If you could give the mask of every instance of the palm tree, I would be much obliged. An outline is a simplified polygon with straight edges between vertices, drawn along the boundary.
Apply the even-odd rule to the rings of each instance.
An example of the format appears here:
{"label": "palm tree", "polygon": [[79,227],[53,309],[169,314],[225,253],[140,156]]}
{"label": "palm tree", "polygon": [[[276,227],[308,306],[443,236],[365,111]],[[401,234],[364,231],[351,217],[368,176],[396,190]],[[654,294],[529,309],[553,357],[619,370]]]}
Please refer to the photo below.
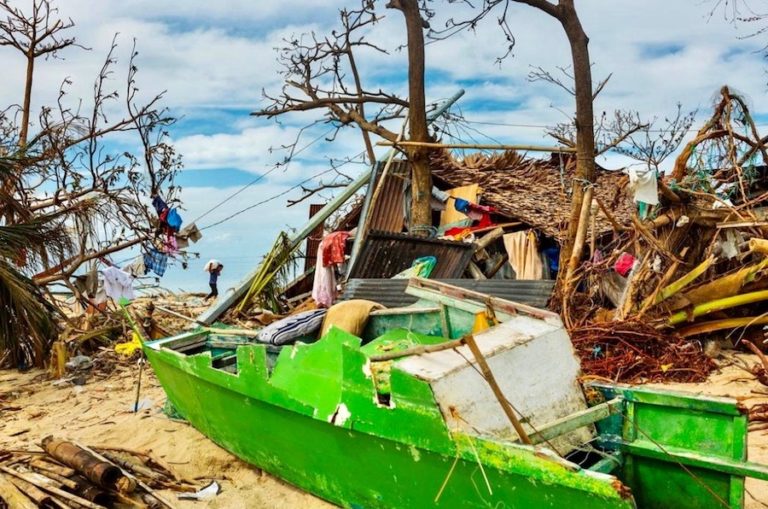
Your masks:
{"label": "palm tree", "polygon": [[10,192],[15,174],[16,160],[12,157],[0,157],[0,364],[11,362],[17,367],[22,369],[34,366],[43,367],[57,331],[55,318],[56,310],[44,297],[41,289],[24,271],[24,267],[34,267],[44,255],[56,259],[67,253],[69,243],[61,215],[31,216]]}

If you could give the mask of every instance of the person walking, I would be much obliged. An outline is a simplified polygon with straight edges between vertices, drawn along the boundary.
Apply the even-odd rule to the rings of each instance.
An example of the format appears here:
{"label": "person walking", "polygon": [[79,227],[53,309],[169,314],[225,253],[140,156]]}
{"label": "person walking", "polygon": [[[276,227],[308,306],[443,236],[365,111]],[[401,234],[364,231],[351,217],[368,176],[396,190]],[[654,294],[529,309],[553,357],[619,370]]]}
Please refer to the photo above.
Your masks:
{"label": "person walking", "polygon": [[210,274],[209,280],[209,284],[211,291],[204,299],[204,301],[208,301],[209,299],[218,297],[218,293],[217,284],[218,278],[221,273],[223,268],[223,264],[214,260],[212,260],[207,263],[205,268]]}

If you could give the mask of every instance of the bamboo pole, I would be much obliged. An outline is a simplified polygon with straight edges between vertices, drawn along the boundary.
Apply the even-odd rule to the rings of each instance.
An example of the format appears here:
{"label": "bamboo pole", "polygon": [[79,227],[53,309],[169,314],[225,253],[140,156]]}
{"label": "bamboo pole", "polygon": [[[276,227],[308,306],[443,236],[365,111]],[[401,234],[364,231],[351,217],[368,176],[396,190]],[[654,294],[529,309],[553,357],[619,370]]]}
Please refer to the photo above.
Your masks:
{"label": "bamboo pole", "polygon": [[[33,500],[38,506],[45,507],[49,507],[53,502],[53,497],[30,482],[17,478],[15,478],[10,481],[18,487],[25,495]],[[32,473],[28,473],[31,479],[33,479],[42,484],[59,488],[63,486],[61,484],[45,476],[37,477],[41,474],[33,475]]]}
{"label": "bamboo pole", "polygon": [[41,469],[64,477],[68,477],[73,475],[77,472],[72,468],[56,464],[40,459],[35,459],[30,462],[30,466],[37,469]]}
{"label": "bamboo pole", "polygon": [[[121,469],[120,470],[124,476],[132,480],[143,489],[151,496],[170,509],[175,509],[175,506],[157,493],[150,487],[127,470]],[[76,443],[74,444],[90,453],[97,458],[108,463],[113,464],[103,456],[86,446]]]}
{"label": "bamboo pole", "polygon": [[768,324],[768,316],[762,316],[721,319],[723,320],[715,320],[692,325],[678,330],[677,334],[684,338],[702,334],[710,333],[721,330],[743,328],[760,325]]}
{"label": "bamboo pole", "polygon": [[530,438],[522,426],[511,405],[504,395],[497,383],[493,374],[486,360],[478,346],[472,334],[465,336],[464,340],[472,353],[484,378],[491,388],[495,396],[512,425],[523,443],[531,445],[532,443]]}
{"label": "bamboo pole", "polygon": [[93,503],[87,500],[69,493],[60,489],[50,486],[42,485],[42,483],[37,483],[27,475],[16,472],[3,466],[0,466],[0,470],[29,483],[44,491],[70,501],[88,509],[104,509],[104,506]]}
{"label": "bamboo pole", "polygon": [[684,322],[691,318],[695,318],[715,312],[740,306],[768,300],[768,290],[764,290],[715,300],[695,306],[691,312],[685,311],[681,311],[670,316],[667,322],[668,325],[676,325]]}
{"label": "bamboo pole", "polygon": [[714,256],[710,256],[710,257],[686,274],[666,287],[661,290],[655,300],[655,305],[678,293],[709,269],[716,259]]}
{"label": "bamboo pole", "polygon": [[524,145],[486,144],[447,144],[435,142],[401,141],[396,142],[386,141],[381,141],[376,144],[379,146],[392,146],[415,147],[433,148],[438,149],[442,148],[459,149],[500,150],[507,150],[562,153],[577,153],[575,148],[548,146]]}
{"label": "bamboo pole", "polygon": [[719,298],[723,298],[738,294],[745,285],[755,280],[756,275],[761,271],[768,267],[768,257],[761,262],[741,269],[733,273],[718,278],[690,290],[684,294],[685,298],[693,305]]}
{"label": "bamboo pole", "polygon": [[37,509],[37,504],[25,496],[23,492],[4,475],[0,475],[0,498],[7,503],[10,509]]}
{"label": "bamboo pole", "polygon": [[204,322],[198,320],[169,309],[155,304],[155,309],[156,309],[170,315],[184,320],[193,323],[201,325],[205,325]]}
{"label": "bamboo pole", "polygon": [[[642,317],[649,307],[655,304],[657,296],[659,295],[663,287],[665,287],[674,275],[679,267],[680,263],[679,261],[673,261],[673,262],[663,276],[659,283],[656,287],[652,294],[647,297],[638,314],[638,317]],[[680,252],[680,258],[684,258],[689,250],[687,246]]]}
{"label": "bamboo pole", "polygon": [[754,253],[764,254],[768,255],[768,240],[764,239],[753,238],[748,241],[749,250]]}

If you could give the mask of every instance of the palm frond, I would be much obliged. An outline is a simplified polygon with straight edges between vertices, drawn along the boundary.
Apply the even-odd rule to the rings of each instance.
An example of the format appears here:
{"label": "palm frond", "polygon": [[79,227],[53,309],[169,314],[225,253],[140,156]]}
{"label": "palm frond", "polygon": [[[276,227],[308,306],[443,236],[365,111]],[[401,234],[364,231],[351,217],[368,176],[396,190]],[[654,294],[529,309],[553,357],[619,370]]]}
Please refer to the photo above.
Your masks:
{"label": "palm frond", "polygon": [[285,232],[281,232],[272,249],[264,258],[256,275],[253,279],[249,289],[237,308],[237,312],[242,312],[255,302],[277,313],[282,312],[279,297],[285,285],[287,276],[292,273],[298,258],[296,253],[298,246],[293,244]]}
{"label": "palm frond", "polygon": [[0,351],[7,353],[15,366],[21,369],[33,366],[43,367],[56,332],[56,326],[54,321],[55,309],[44,299],[38,286],[28,277],[17,270],[6,260],[0,258]]}

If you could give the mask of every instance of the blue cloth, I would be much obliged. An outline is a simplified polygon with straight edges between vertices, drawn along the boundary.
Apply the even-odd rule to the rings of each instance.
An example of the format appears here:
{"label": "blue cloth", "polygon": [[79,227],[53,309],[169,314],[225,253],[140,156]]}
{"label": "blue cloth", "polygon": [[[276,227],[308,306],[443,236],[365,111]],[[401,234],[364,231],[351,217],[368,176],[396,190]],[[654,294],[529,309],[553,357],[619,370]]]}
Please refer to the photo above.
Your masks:
{"label": "blue cloth", "polygon": [[471,203],[469,201],[459,198],[455,198],[454,201],[454,205],[455,209],[459,212],[465,213],[469,211]]}
{"label": "blue cloth", "polygon": [[216,284],[220,273],[220,269],[216,269],[210,273],[209,284]]}
{"label": "blue cloth", "polygon": [[560,249],[557,247],[550,247],[542,250],[546,258],[550,271],[555,272],[559,271],[559,261]]}
{"label": "blue cloth", "polygon": [[170,228],[177,232],[180,230],[183,221],[176,208],[171,208],[168,213],[166,220],[167,223]]}
{"label": "blue cloth", "polygon": [[152,199],[152,204],[156,211],[159,216],[168,206],[167,205],[162,198],[158,195]]}
{"label": "blue cloth", "polygon": [[144,263],[147,270],[153,272],[159,276],[163,276],[167,267],[168,256],[165,254],[151,247],[144,255]]}

